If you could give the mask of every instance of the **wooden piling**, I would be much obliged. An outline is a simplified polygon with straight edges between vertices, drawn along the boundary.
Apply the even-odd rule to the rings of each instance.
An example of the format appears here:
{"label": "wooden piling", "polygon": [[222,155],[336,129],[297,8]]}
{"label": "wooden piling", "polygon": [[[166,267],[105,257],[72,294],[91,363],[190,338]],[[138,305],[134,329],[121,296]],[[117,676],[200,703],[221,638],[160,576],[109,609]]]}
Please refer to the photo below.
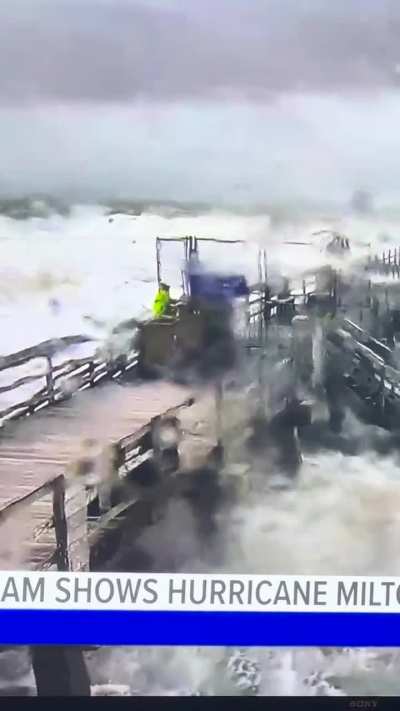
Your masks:
{"label": "wooden piling", "polygon": [[98,464],[100,482],[98,486],[99,506],[101,514],[107,512],[111,507],[111,494],[116,475],[115,460],[115,447],[112,445],[103,449]]}
{"label": "wooden piling", "polygon": [[31,648],[31,655],[38,696],[91,696],[90,680],[81,649],[73,646],[66,647],[56,646],[36,646]]}
{"label": "wooden piling", "polygon": [[54,402],[54,385],[53,374],[52,359],[48,355],[46,359],[47,361],[46,385],[49,401]]}
{"label": "wooden piling", "polygon": [[56,562],[58,571],[67,571],[71,568],[69,566],[68,545],[68,538],[67,523],[65,509],[65,481],[64,477],[60,477],[54,482],[53,493],[53,511],[56,542]]}
{"label": "wooden piling", "polygon": [[67,528],[68,560],[70,571],[88,571],[89,567],[90,555],[88,537],[87,504],[86,495],[86,490],[79,481],[76,484],[69,487],[65,503],[65,512]]}
{"label": "wooden piling", "polygon": [[[78,647],[68,646],[30,646],[31,656],[38,696],[91,696],[90,681],[82,650]],[[76,513],[80,523],[83,518],[87,528],[86,509],[86,499],[84,499],[84,509],[79,503],[79,494],[71,497],[67,505],[66,500],[65,477],[58,477],[53,484],[53,512],[56,542],[56,562],[58,571],[79,570],[88,569],[89,554],[77,556],[77,550],[81,553],[82,545],[88,547],[87,530],[82,531],[82,526],[76,525]],[[80,485],[79,492],[84,494],[84,489]],[[71,511],[71,501],[75,504],[75,508]],[[74,541],[74,533],[78,535]]]}

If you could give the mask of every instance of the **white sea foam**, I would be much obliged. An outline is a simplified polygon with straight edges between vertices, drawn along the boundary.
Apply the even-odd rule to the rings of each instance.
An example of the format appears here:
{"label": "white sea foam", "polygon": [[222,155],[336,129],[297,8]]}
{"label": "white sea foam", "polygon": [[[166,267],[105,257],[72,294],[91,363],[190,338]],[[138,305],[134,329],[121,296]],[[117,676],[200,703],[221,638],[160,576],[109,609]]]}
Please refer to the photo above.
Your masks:
{"label": "white sea foam", "polygon": [[[154,236],[196,235],[251,240],[267,248],[269,268],[302,269],[326,260],[320,238],[313,240],[313,246],[284,246],[283,241],[309,241],[312,232],[328,226],[343,230],[355,243],[356,257],[381,246],[381,234],[395,235],[398,225],[387,222],[344,219],[340,224],[319,220],[273,226],[267,216],[245,217],[213,212],[202,216],[170,217],[148,213],[136,218],[118,214],[110,223],[102,207],[76,207],[70,216],[18,221],[0,217],[0,239],[3,247],[0,280],[0,351],[2,355],[52,337],[87,331],[104,339],[111,324],[130,317],[148,313],[156,283]],[[361,457],[347,457],[337,454],[321,454],[304,464],[298,486],[294,490],[258,492],[257,497],[242,502],[223,524],[225,543],[224,569],[282,573],[399,574],[400,486],[396,465],[390,458],[380,459],[367,452]],[[278,694],[332,695],[365,693],[398,695],[400,691],[400,653],[392,650],[273,650],[179,649],[104,649],[91,656],[92,684],[106,685],[104,693],[129,688],[131,694]],[[177,559],[170,564],[180,564],[180,556],[191,559],[193,570],[208,566],[203,550],[198,547],[190,512],[174,506],[162,523],[164,535],[146,539],[148,549],[161,540],[177,542]],[[203,247],[207,261],[225,268],[241,265],[252,279],[256,275],[256,248],[240,250]],[[181,252],[171,246],[163,250],[166,279],[178,288]],[[86,314],[102,323],[97,328],[85,318]],[[59,310],[48,305],[51,297],[59,302]]]}

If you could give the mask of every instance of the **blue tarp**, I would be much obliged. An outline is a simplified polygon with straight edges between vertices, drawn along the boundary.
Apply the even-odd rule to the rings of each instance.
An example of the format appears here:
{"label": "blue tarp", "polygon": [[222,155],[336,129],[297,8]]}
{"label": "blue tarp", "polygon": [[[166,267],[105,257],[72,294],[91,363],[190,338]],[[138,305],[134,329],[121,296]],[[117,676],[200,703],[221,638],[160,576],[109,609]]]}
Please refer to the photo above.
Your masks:
{"label": "blue tarp", "polygon": [[193,273],[189,275],[191,295],[194,297],[206,299],[212,301],[230,301],[236,298],[248,295],[249,291],[245,277],[240,275],[224,276],[224,277],[209,273]]}

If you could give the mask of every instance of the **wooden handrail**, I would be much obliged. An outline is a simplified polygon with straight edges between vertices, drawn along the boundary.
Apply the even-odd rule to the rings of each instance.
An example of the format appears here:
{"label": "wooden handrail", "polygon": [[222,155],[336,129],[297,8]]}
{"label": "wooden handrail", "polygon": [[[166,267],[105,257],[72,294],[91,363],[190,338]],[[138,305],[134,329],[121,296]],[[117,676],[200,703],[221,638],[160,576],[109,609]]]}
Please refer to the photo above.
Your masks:
{"label": "wooden handrail", "polygon": [[[54,366],[52,358],[57,354],[72,345],[96,341],[85,336],[68,336],[59,339],[49,340],[0,359],[0,372],[18,367],[39,358],[47,359],[47,367],[41,374],[27,375],[17,379],[7,385],[0,386],[0,394],[12,392],[23,386],[41,379],[46,379],[46,385],[28,399],[13,404],[0,411],[0,420],[9,420],[31,413],[42,407],[68,397],[72,394],[70,390],[65,390],[59,385],[63,379],[74,384],[73,392],[79,391],[84,387],[93,386],[106,377],[114,377],[125,370],[129,370],[137,364],[137,353],[132,349],[128,353],[113,357],[100,357],[96,354],[90,357],[78,358],[71,358]],[[121,331],[138,324],[135,318],[121,324]],[[114,331],[118,333],[118,326]],[[77,378],[76,385],[73,378]]]}
{"label": "wooden handrail", "polygon": [[[71,498],[68,505],[69,517],[67,522],[66,507],[66,479],[64,474],[60,474],[45,482],[32,491],[13,500],[0,509],[0,525],[46,495],[53,493],[52,517],[49,518],[49,525],[53,521],[55,533],[55,545],[54,552],[46,561],[46,565],[56,560],[58,570],[68,570],[74,567],[76,561],[74,557],[74,546],[76,542],[75,531],[71,522],[76,512],[71,513],[70,506]],[[153,447],[152,435],[154,422],[159,418],[154,418],[138,431],[113,443],[112,465],[116,473],[121,466],[127,466],[131,469],[137,467],[137,459],[146,454],[152,457]],[[172,407],[161,415],[161,419],[176,414],[180,409],[192,406],[196,400],[191,397]],[[130,501],[112,510],[112,516],[116,515],[132,505],[133,501]],[[89,537],[92,544],[97,537],[96,532]],[[101,518],[100,523],[105,524],[107,519]],[[136,447],[140,452],[133,452]]]}
{"label": "wooden handrail", "polygon": [[51,339],[9,355],[0,358],[0,371],[4,370],[24,364],[36,358],[50,357],[72,345],[76,345],[84,343],[93,342],[93,339],[87,336],[77,335],[79,336],[68,336],[56,339]]}
{"label": "wooden handrail", "polygon": [[26,376],[14,381],[9,385],[0,387],[0,394],[8,392],[23,386],[33,381],[42,379],[46,377],[47,373],[44,373],[36,375]]}
{"label": "wooden handrail", "polygon": [[69,570],[68,536],[65,506],[65,493],[66,487],[65,476],[61,474],[49,480],[29,493],[15,499],[0,510],[0,524],[4,523],[19,511],[27,507],[48,494],[53,492],[53,502],[52,506],[55,535],[55,549],[54,553],[58,570],[62,571]]}
{"label": "wooden handrail", "polygon": [[51,492],[59,481],[64,480],[64,475],[61,474],[49,480],[29,493],[15,499],[10,502],[0,509],[0,523],[4,523],[9,517],[13,515],[19,510],[25,508],[29,505],[42,498],[47,494]]}

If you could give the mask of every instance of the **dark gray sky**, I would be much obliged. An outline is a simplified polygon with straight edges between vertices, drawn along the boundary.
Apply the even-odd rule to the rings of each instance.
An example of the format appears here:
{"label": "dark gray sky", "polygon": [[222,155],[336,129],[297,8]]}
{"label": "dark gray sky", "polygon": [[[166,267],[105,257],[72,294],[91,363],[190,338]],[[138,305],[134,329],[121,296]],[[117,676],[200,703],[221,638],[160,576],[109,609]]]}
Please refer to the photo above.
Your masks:
{"label": "dark gray sky", "polygon": [[317,91],[322,92],[359,91],[383,87],[393,87],[399,85],[400,51],[400,0],[162,0],[155,2],[148,0],[1,0],[0,19],[0,97],[3,102],[36,100],[97,101],[127,101],[139,98],[161,100],[239,96],[252,99],[266,99],[271,93],[286,91]]}
{"label": "dark gray sky", "polygon": [[341,198],[360,186],[382,195],[400,197],[400,167],[397,160],[400,148],[400,0],[0,0],[0,137],[3,145],[0,166],[0,192],[36,191],[59,192],[67,190],[182,199],[246,201],[286,197]]}

